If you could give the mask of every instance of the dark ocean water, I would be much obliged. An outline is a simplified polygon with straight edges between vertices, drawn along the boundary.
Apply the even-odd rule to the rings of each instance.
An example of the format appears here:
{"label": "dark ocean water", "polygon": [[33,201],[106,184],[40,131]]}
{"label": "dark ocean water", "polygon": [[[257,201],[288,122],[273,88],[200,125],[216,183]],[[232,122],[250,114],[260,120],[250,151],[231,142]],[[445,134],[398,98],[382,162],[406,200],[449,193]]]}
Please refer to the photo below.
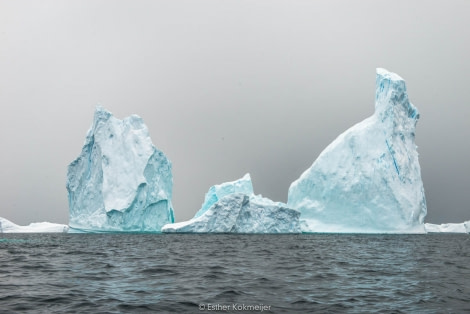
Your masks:
{"label": "dark ocean water", "polygon": [[446,234],[410,235],[337,235],[333,234],[299,235],[202,235],[112,234],[0,234],[0,313],[63,313],[78,312],[101,313],[144,313],[148,312],[223,313],[228,309],[232,312],[269,313],[296,313],[301,312],[330,313],[399,312],[412,313],[470,313],[470,235]]}

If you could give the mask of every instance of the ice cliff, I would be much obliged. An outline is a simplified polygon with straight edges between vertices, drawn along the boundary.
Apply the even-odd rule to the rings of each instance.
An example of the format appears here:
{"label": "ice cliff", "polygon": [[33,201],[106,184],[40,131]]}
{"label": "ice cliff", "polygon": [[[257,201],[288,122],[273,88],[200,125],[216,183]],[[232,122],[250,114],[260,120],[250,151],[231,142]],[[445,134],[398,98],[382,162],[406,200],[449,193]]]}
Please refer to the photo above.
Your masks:
{"label": "ice cliff", "polygon": [[45,222],[32,223],[26,226],[21,226],[14,223],[4,218],[0,217],[0,233],[67,233],[69,229],[68,225]]}
{"label": "ice cliff", "polygon": [[303,232],[370,232],[374,233],[389,232],[425,232],[423,221],[427,211],[415,137],[415,129],[419,116],[417,108],[409,102],[405,81],[397,75],[379,67],[376,77],[375,111],[373,115],[350,128],[333,141],[319,156],[312,166],[303,173],[300,178],[291,184],[288,194],[288,206],[300,210]]}
{"label": "ice cliff", "polygon": [[253,190],[249,173],[241,179],[234,181],[211,187],[206,195],[203,205],[194,218],[188,221],[166,225],[162,228],[162,232],[199,233],[301,233],[299,221],[300,212],[296,210],[289,208],[284,204],[267,199],[253,194]]}
{"label": "ice cliff", "polygon": [[171,163],[163,153],[152,144],[147,127],[139,116],[133,115],[123,120],[119,120],[101,106],[97,106],[92,125],[87,135],[80,156],[69,165],[66,184],[68,195],[70,218],[69,224],[71,228],[95,232],[109,231],[160,232],[162,225],[174,222],[174,216],[171,202],[173,181]]}

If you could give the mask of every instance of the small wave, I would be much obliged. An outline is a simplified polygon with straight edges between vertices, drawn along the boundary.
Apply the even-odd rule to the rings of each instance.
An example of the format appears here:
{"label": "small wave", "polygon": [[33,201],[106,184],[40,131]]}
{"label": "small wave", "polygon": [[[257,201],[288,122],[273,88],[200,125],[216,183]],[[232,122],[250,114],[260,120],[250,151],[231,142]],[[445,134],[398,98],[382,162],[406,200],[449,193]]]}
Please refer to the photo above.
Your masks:
{"label": "small wave", "polygon": [[243,292],[238,290],[230,289],[228,290],[226,290],[216,295],[216,299],[219,298],[229,298],[244,295],[246,295],[247,294]]}
{"label": "small wave", "polygon": [[143,269],[141,272],[141,273],[146,274],[165,274],[174,275],[178,274],[178,272],[174,270],[171,269],[158,267],[159,268],[151,268]]}
{"label": "small wave", "polygon": [[304,298],[300,298],[290,303],[290,304],[295,305],[314,305],[321,304],[320,302],[307,300]]}

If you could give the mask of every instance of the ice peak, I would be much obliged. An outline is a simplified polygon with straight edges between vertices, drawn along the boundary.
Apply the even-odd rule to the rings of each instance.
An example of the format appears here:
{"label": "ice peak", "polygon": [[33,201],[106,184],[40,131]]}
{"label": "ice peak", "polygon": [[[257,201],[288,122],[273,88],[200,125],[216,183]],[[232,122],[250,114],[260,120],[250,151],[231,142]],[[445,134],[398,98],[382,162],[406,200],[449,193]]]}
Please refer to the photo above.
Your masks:
{"label": "ice peak", "polygon": [[390,80],[397,81],[404,81],[404,79],[402,78],[397,74],[389,71],[383,68],[376,68],[376,75],[381,77],[386,78]]}
{"label": "ice peak", "polygon": [[246,173],[240,180],[247,181],[251,181],[251,177],[250,173]]}
{"label": "ice peak", "polygon": [[388,103],[392,100],[393,103],[399,100],[407,101],[408,99],[405,82],[400,76],[394,73],[390,72],[385,69],[381,68],[376,68],[376,112],[380,104],[384,103]]}
{"label": "ice peak", "polygon": [[111,112],[107,110],[102,106],[99,104],[95,106],[94,121],[93,125],[95,126],[97,125],[99,121],[106,121],[111,117],[113,116]]}
{"label": "ice peak", "polygon": [[416,107],[409,102],[405,81],[398,75],[383,68],[376,68],[376,85],[375,108],[375,115],[384,123],[391,123],[394,129],[401,126],[413,131],[417,121],[419,118],[419,113]]}
{"label": "ice peak", "polygon": [[98,115],[112,115],[112,113],[106,109],[100,104],[97,104],[95,107],[95,116]]}

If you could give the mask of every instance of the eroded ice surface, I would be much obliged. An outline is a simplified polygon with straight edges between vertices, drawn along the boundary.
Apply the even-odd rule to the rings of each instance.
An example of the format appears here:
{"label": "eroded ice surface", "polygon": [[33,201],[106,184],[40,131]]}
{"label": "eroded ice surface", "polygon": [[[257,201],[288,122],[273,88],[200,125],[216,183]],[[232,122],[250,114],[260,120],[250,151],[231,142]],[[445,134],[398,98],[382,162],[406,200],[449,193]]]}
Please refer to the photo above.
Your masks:
{"label": "eroded ice surface", "polygon": [[200,216],[209,209],[212,205],[225,196],[230,194],[239,193],[243,193],[249,195],[253,194],[253,188],[251,178],[249,172],[240,179],[234,181],[222,183],[222,184],[211,186],[208,192],[206,193],[204,202],[200,210],[195,214],[195,218]]}
{"label": "eroded ice surface", "polygon": [[147,232],[160,232],[162,225],[175,221],[171,202],[173,181],[172,177],[171,164],[167,157],[152,144],[147,127],[139,116],[133,115],[122,120],[115,118],[111,113],[97,105],[92,126],[89,130],[80,156],[69,165],[67,176],[67,186],[70,215],[70,227],[82,230],[93,231],[124,231]]}
{"label": "eroded ice surface", "polygon": [[377,69],[376,82],[375,111],[372,116],[348,129],[330,144],[320,155],[310,168],[303,173],[300,178],[291,184],[288,195],[288,206],[300,210],[303,230],[307,232],[405,232],[418,233],[425,232],[423,221],[427,211],[425,197],[415,141],[415,129],[419,116],[418,109],[409,102],[405,81],[399,76],[384,69]]}
{"label": "eroded ice surface", "polygon": [[194,218],[188,221],[166,225],[162,228],[162,232],[203,233],[301,233],[299,220],[300,212],[287,207],[287,205],[279,202],[274,202],[261,196],[254,195],[250,174],[246,174],[243,178],[211,187],[206,195],[204,204]]}
{"label": "eroded ice surface", "polygon": [[14,223],[4,218],[0,217],[0,233],[66,233],[69,229],[68,225],[52,223],[48,222],[42,222],[32,223],[26,226],[21,226]]}

